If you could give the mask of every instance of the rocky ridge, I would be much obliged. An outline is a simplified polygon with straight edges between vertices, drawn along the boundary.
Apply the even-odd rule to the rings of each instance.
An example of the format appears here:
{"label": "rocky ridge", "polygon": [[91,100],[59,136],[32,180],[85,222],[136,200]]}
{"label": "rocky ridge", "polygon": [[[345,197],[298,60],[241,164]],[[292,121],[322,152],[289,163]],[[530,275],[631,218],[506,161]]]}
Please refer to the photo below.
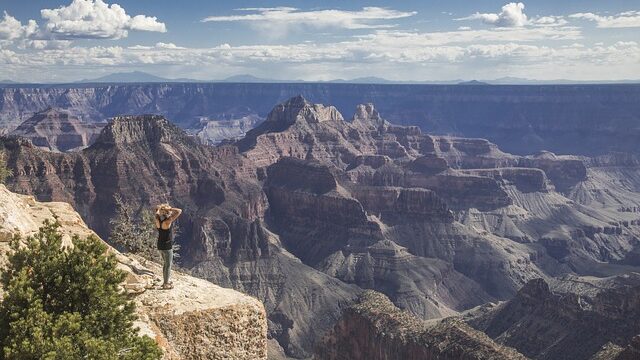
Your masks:
{"label": "rocky ridge", "polygon": [[513,349],[496,344],[482,332],[474,330],[459,319],[451,318],[429,323],[417,319],[399,309],[382,294],[371,291],[367,291],[361,295],[357,303],[350,307],[332,330],[324,338],[316,349],[315,359],[353,360],[412,359],[418,360],[439,359],[463,360],[484,359],[527,359]]}
{"label": "rocky ridge", "polygon": [[[543,279],[532,280],[523,287],[514,298],[501,304],[482,307],[467,314],[467,322],[475,328],[484,332],[499,343],[513,347],[528,357],[544,359],[565,359],[569,353],[573,359],[590,359],[598,353],[602,356],[604,351],[615,352],[612,344],[617,344],[620,351],[622,346],[630,345],[626,352],[633,352],[637,342],[633,336],[640,333],[640,316],[638,302],[640,291],[640,276],[636,273],[630,277],[606,279],[570,278],[567,282],[578,282],[585,287],[590,287],[591,292],[564,292],[561,285],[559,289],[553,291]],[[620,358],[609,354],[610,358]]]}
{"label": "rocky ridge", "polygon": [[50,108],[41,112],[37,113],[22,123],[8,134],[29,139],[35,146],[49,150],[63,152],[77,150],[87,147],[95,140],[104,124],[98,123],[86,123],[82,122],[76,117],[72,115],[69,111],[55,108]]}
{"label": "rocky ridge", "polygon": [[[176,288],[170,291],[155,290],[155,284],[161,275],[161,267],[154,263],[144,261],[134,256],[121,253],[110,247],[108,251],[116,256],[120,268],[128,273],[123,288],[133,296],[136,303],[139,319],[136,323],[142,335],[147,335],[156,340],[164,352],[164,359],[267,359],[267,320],[263,305],[258,300],[230,289],[225,289],[206,281],[177,272],[173,279]],[[7,190],[4,185],[0,185],[0,257],[4,259],[8,250],[8,242],[16,232],[26,237],[36,232],[45,219],[52,220],[57,216],[65,242],[70,243],[70,237],[76,234],[82,237],[97,236],[84,222],[69,204],[60,202],[36,202],[33,197],[15,194]]]}

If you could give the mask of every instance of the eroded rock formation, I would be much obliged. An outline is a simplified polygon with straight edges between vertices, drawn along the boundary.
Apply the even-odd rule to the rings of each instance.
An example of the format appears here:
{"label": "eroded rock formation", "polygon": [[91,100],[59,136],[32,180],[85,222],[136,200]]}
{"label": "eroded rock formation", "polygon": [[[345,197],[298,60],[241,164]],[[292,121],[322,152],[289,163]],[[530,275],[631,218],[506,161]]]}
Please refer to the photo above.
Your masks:
{"label": "eroded rock formation", "polygon": [[30,140],[35,146],[53,151],[58,151],[63,152],[82,149],[90,145],[97,137],[105,123],[86,123],[82,122],[68,111],[54,108],[50,108],[36,114],[22,123],[9,134],[22,137]]}
{"label": "eroded rock formation", "polygon": [[[107,126],[92,146],[80,152],[61,154],[42,151],[21,138],[5,138],[2,142],[8,153],[8,160],[14,168],[13,189],[22,193],[37,194],[40,200],[67,201],[75,206],[87,221],[101,236],[108,237],[108,222],[115,210],[113,196],[119,193],[126,202],[149,208],[158,203],[169,202],[186,210],[180,219],[183,263],[197,275],[222,286],[231,287],[257,297],[263,301],[269,314],[270,336],[279,340],[288,353],[303,357],[318,336],[331,326],[346,303],[358,293],[359,289],[306,266],[279,246],[278,236],[267,230],[263,220],[268,201],[258,181],[254,165],[231,146],[211,147],[202,144],[162,117],[149,115],[137,117],[117,117]],[[320,294],[316,302],[308,303],[303,299]]]}
{"label": "eroded rock formation", "polygon": [[374,360],[399,359],[420,360],[441,359],[462,360],[485,359],[505,359],[513,360],[526,358],[513,349],[497,344],[484,334],[473,329],[459,319],[451,318],[429,323],[417,319],[393,305],[384,295],[368,290],[360,297],[358,302],[348,309],[338,323],[323,339],[316,349],[315,359],[338,360]]}
{"label": "eroded rock formation", "polygon": [[139,114],[152,113],[166,116],[187,129],[200,129],[202,116],[212,119],[237,119],[251,115],[264,118],[274,106],[299,93],[317,103],[333,104],[342,114],[350,114],[358,104],[372,102],[389,121],[402,125],[417,125],[424,131],[439,134],[454,134],[461,137],[488,139],[507,152],[524,155],[547,149],[562,154],[599,155],[612,151],[639,152],[637,125],[640,112],[640,86],[636,84],[570,85],[504,85],[417,85],[302,83],[261,84],[223,83],[159,83],[155,84],[120,84],[0,85],[0,127],[14,128],[36,112],[52,107],[59,107],[71,110],[84,121],[101,121],[120,114]]}
{"label": "eroded rock formation", "polygon": [[[610,343],[630,347],[624,351],[633,352],[637,342],[633,335],[640,333],[640,277],[636,275],[632,278],[626,278],[606,280],[583,279],[577,278],[567,280],[568,283],[575,282],[586,289],[563,292],[566,288],[566,284],[561,285],[556,291],[551,290],[548,284],[542,279],[532,280],[523,287],[513,299],[499,305],[482,308],[472,312],[468,321],[473,327],[484,332],[499,343],[513,347],[528,357],[546,359],[589,359],[601,350],[603,346]],[[611,356],[611,359],[624,358]]]}

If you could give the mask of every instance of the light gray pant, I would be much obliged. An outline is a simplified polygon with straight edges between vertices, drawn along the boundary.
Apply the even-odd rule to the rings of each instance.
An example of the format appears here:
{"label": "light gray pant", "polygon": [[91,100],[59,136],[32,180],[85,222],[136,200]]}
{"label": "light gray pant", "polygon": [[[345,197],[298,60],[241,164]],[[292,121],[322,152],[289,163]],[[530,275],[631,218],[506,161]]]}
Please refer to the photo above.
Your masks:
{"label": "light gray pant", "polygon": [[172,265],[173,255],[173,251],[172,249],[170,250],[160,250],[161,255],[163,260],[163,276],[164,284],[168,284],[169,282],[171,269]]}

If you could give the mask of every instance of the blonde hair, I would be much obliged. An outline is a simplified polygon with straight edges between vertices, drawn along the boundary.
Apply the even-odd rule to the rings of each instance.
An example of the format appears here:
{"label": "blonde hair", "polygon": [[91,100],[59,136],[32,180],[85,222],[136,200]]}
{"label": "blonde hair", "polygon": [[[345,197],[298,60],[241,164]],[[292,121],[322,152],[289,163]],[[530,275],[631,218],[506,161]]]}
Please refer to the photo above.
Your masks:
{"label": "blonde hair", "polygon": [[167,203],[163,203],[156,206],[156,214],[161,215],[167,214],[171,208],[171,206]]}

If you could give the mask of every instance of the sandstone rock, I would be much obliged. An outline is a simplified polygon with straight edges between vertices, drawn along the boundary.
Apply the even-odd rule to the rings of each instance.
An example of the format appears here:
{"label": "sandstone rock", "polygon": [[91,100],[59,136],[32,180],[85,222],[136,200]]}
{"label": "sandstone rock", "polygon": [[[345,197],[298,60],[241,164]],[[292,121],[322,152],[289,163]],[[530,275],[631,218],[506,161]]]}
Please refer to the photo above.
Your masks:
{"label": "sandstone rock", "polygon": [[632,339],[630,343],[615,357],[615,360],[629,360],[636,359],[640,358],[640,335],[635,335]]}
{"label": "sandstone rock", "polygon": [[339,163],[343,161],[350,162],[360,151],[344,139],[346,129],[348,125],[335,107],[312,104],[301,96],[297,96],[275,107],[269,114],[263,123],[246,134],[248,135],[237,143],[238,147],[260,167],[265,167],[274,163],[283,156]]}
{"label": "sandstone rock", "polygon": [[545,192],[549,191],[547,178],[545,172],[536,168],[498,168],[494,169],[484,169],[464,170],[463,173],[474,175],[490,177],[498,181],[514,185],[519,191],[527,193],[530,192]]}
{"label": "sandstone rock", "polygon": [[503,150],[520,155],[533,153],[540,150],[549,150],[564,154],[599,155],[612,151],[639,152],[636,128],[640,107],[638,100],[640,90],[636,84],[521,86],[399,85],[307,83],[242,84],[218,83],[167,83],[162,84],[40,85],[13,85],[0,87],[0,127],[14,128],[36,112],[51,106],[70,109],[85,122],[97,122],[121,114],[157,113],[174,120],[184,128],[195,128],[200,125],[198,117],[221,118],[240,118],[250,112],[264,117],[274,105],[300,93],[316,102],[335,104],[340,111],[346,114],[362,103],[373,102],[390,122],[403,125],[419,125],[423,131],[441,134],[455,134],[460,137],[486,138],[500,146]]}
{"label": "sandstone rock", "polygon": [[[160,202],[169,202],[186,210],[179,221],[183,231],[179,239],[183,264],[199,276],[218,284],[236,289],[257,297],[264,302],[269,314],[276,311],[284,316],[270,318],[269,327],[289,354],[304,358],[312,347],[314,339],[331,326],[342,308],[360,290],[302,264],[299,260],[271,242],[276,241],[264,224],[264,214],[267,208],[267,199],[258,182],[255,166],[232,146],[211,147],[203,145],[163,118],[154,116],[115,118],[92,146],[80,152],[63,154],[44,152],[18,140],[6,138],[0,140],[7,149],[9,161],[14,167],[13,188],[19,192],[38,194],[39,200],[60,200],[72,203],[101,236],[108,237],[108,221],[114,213],[113,194],[120,194],[124,200],[141,208],[150,208]],[[306,305],[304,299],[313,294],[323,299]],[[299,273],[300,277],[292,277],[289,273]]]}
{"label": "sandstone rock", "polygon": [[586,180],[587,176],[586,166],[582,160],[571,157],[558,157],[553,154],[550,157],[548,153],[545,155],[534,157],[524,157],[519,160],[519,166],[539,168],[543,170],[559,191],[566,191],[581,181]]}

